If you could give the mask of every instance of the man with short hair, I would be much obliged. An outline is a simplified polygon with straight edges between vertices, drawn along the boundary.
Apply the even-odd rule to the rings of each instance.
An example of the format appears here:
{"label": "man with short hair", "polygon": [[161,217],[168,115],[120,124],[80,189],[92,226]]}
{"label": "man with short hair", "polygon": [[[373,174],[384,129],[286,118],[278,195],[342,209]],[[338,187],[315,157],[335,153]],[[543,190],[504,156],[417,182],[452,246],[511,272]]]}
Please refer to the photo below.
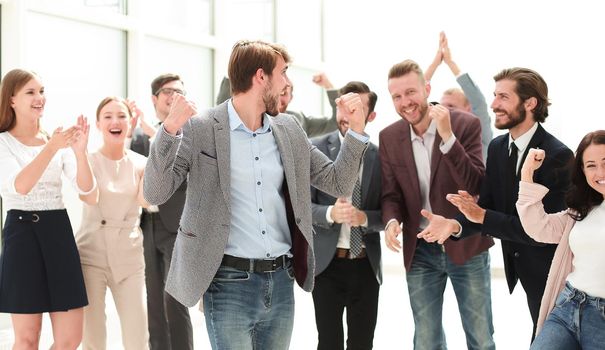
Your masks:
{"label": "man with short hair", "polygon": [[[383,227],[380,208],[381,180],[378,147],[370,143],[366,152],[352,196],[336,198],[315,188],[310,189],[313,213],[314,243],[316,257],[315,286],[313,293],[315,316],[318,333],[318,350],[344,349],[343,312],[346,307],[347,313],[347,349],[372,349],[377,316],[379,289],[382,279],[380,237],[379,233]],[[349,122],[345,114],[339,109],[337,113],[338,131],[311,140],[314,145],[332,160],[337,158],[344,138],[349,128]],[[364,82],[352,81],[339,90],[340,95],[356,92],[361,97],[366,117],[366,124],[376,118],[375,105],[378,97]]]}
{"label": "man with short hair", "polygon": [[525,291],[535,333],[541,300],[556,245],[536,242],[527,235],[522,226],[515,206],[519,188],[519,171],[530,148],[541,148],[549,155],[534,175],[534,181],[540,183],[549,188],[549,193],[542,199],[546,213],[554,213],[566,209],[565,193],[570,184],[570,170],[569,163],[573,158],[572,151],[552,135],[546,132],[541,125],[548,115],[548,87],[543,78],[536,72],[530,69],[516,67],[503,70],[493,77],[496,83],[493,101],[491,107],[496,116],[495,128],[510,131],[494,139],[489,145],[486,172],[478,203],[465,191],[452,191],[447,199],[463,213],[454,219],[446,219],[441,215],[424,214],[431,224],[418,236],[430,242],[443,242],[454,233],[454,239],[470,237],[475,238],[480,233],[501,239],[505,270],[510,294],[519,279]]}
{"label": "man with short hair", "polygon": [[233,98],[192,118],[197,112],[195,106],[181,95],[177,95],[151,149],[145,172],[144,195],[150,204],[162,203],[170,197],[184,179],[188,177],[187,200],[181,220],[166,288],[168,292],[185,305],[192,306],[202,297],[209,339],[213,349],[287,349],[291,339],[294,311],[293,280],[308,292],[313,288],[315,265],[311,214],[310,185],[315,186],[336,197],[349,196],[352,192],[368,138],[364,133],[365,124],[362,101],[357,94],[348,94],[340,97],[337,103],[349,120],[350,130],[344,138],[340,157],[333,162],[308,142],[306,135],[294,118],[278,111],[279,95],[289,83],[287,72],[290,57],[283,46],[257,41],[240,41],[235,44],[229,62],[229,75],[232,86]]}
{"label": "man with short hair", "polygon": [[[141,228],[144,237],[145,277],[147,296],[147,306],[150,350],[193,350],[193,332],[188,308],[177,301],[169,294],[164,291],[180,219],[185,201],[187,182],[183,181],[181,185],[167,201],[161,205],[143,209],[141,217]],[[156,116],[161,123],[167,118],[172,104],[176,95],[185,95],[184,84],[177,74],[164,74],[155,78],[151,84],[152,101],[156,112]],[[141,127],[134,130],[131,146],[132,150],[145,156],[149,156],[150,140],[155,136],[156,130],[144,121],[142,113],[137,112]]]}
{"label": "man with short hair", "polygon": [[426,84],[422,71],[415,61],[407,60],[393,66],[389,72],[388,87],[395,109],[402,118],[380,132],[380,156],[382,167],[382,205],[383,221],[387,223],[385,229],[385,240],[388,248],[398,253],[402,243],[396,238],[403,233],[404,262],[410,302],[415,322],[414,349],[446,349],[446,342],[442,322],[443,293],[449,277],[457,299],[468,348],[473,349],[494,349],[491,304],[489,249],[493,244],[493,239],[477,236],[468,241],[448,242],[444,245],[418,240],[415,235],[427,227],[429,222],[420,214],[421,210],[431,210],[444,215],[454,215],[458,211],[445,198],[446,194],[461,188],[468,188],[472,194],[477,194],[484,174],[484,167],[482,159],[479,120],[470,114],[456,109],[451,110],[441,105],[429,105],[427,101],[430,91],[430,85]]}

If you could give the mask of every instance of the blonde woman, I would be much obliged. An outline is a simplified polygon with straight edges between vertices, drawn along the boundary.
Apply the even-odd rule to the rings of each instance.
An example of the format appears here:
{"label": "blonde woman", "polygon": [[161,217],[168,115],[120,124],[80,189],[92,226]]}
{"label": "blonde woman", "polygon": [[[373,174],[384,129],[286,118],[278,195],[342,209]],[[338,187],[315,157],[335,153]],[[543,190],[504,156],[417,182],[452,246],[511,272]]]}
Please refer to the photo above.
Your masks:
{"label": "blonde woman", "polygon": [[83,349],[106,349],[106,329],[105,300],[107,288],[111,290],[120,320],[123,346],[127,350],[135,350],[148,349],[148,337],[144,277],[143,239],[139,227],[140,207],[145,204],[142,194],[143,176],[146,158],[128,149],[125,141],[130,129],[136,125],[126,101],[117,97],[107,97],[101,101],[97,109],[96,126],[102,135],[103,143],[99,150],[90,154],[90,161],[98,186],[92,193],[80,196],[84,203],[82,225],[75,236],[82,261],[82,268],[87,289],[89,304],[84,313],[84,326]]}
{"label": "blonde woman", "polygon": [[83,307],[88,303],[78,254],[70,222],[61,195],[62,175],[66,176],[81,194],[85,195],[94,189],[94,180],[87,157],[88,125],[85,118],[80,115],[76,125],[65,129],[57,128],[50,137],[40,130],[40,119],[43,115],[46,99],[42,82],[39,76],[29,71],[15,69],[6,74],[1,83],[0,91],[0,194],[8,211],[2,235],[2,251],[0,257],[0,312],[10,313],[15,336],[14,349],[38,349],[43,313],[48,312],[52,323],[54,343],[52,349],[76,349],[82,340]]}

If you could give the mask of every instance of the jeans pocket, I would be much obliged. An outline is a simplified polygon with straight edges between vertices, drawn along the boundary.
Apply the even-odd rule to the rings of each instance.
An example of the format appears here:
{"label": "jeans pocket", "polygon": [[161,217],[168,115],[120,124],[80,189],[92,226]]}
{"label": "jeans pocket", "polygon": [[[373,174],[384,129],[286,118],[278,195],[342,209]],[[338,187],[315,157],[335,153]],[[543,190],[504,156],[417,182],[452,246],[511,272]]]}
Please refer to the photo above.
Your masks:
{"label": "jeans pocket", "polygon": [[564,288],[559,294],[555,302],[554,308],[555,306],[555,308],[563,306],[566,303],[571,299],[571,291],[570,291],[566,288]]}
{"label": "jeans pocket", "polygon": [[286,269],[286,271],[290,280],[295,280],[295,275],[293,266],[290,264]]}
{"label": "jeans pocket", "polygon": [[246,271],[242,271],[231,268],[225,267],[220,267],[214,277],[213,281],[218,282],[232,282],[247,281],[250,277],[250,273]]}

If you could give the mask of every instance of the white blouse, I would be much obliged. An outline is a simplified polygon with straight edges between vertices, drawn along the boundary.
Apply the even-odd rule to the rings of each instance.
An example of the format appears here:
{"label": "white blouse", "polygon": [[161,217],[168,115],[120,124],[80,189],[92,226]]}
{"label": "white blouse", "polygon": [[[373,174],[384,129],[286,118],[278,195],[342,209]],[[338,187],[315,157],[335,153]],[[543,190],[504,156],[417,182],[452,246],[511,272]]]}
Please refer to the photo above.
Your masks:
{"label": "white blouse", "polygon": [[575,223],[569,235],[569,245],[573,255],[573,271],[568,275],[567,280],[576,288],[583,291],[592,296],[605,298],[605,254],[603,254],[603,247],[605,247],[605,233],[603,229],[605,226],[605,201],[598,206],[594,207],[584,219]]}
{"label": "white blouse", "polygon": [[24,195],[18,193],[15,188],[15,180],[19,172],[30,163],[40,153],[44,146],[27,146],[20,142],[8,132],[0,132],[0,195],[3,201],[3,206],[6,210],[15,209],[28,211],[37,210],[49,210],[64,209],[61,190],[62,182],[61,175],[63,174],[72,184],[78,193],[83,194],[89,193],[78,188],[76,179],[77,167],[74,152],[69,148],[59,150],[50,162],[40,179],[28,194]]}

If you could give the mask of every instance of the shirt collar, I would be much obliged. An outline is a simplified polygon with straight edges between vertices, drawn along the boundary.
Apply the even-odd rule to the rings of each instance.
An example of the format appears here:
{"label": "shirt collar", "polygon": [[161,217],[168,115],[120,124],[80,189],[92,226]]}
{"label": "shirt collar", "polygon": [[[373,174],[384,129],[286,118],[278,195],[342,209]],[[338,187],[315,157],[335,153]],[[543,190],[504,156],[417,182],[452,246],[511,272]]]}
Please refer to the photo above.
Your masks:
{"label": "shirt collar", "polygon": [[234,107],[231,99],[229,99],[227,105],[229,120],[230,130],[233,131],[238,129],[246,132],[251,134],[254,133],[258,133],[262,134],[271,131],[269,118],[267,114],[263,112],[263,119],[262,126],[258,129],[254,131],[249,130],[243,123],[240,118]]}
{"label": "shirt collar", "polygon": [[527,147],[528,147],[529,143],[536,131],[538,127],[538,122],[535,122],[533,126],[526,132],[522,135],[517,138],[518,139],[513,140],[509,132],[509,135],[508,144],[510,150],[510,145],[514,142],[519,152],[524,153]]}
{"label": "shirt collar", "polygon": [[[436,133],[436,124],[434,120],[431,120],[431,121],[427,130],[424,135],[433,135],[433,137]],[[414,130],[411,124],[410,123],[410,128],[411,134],[410,132],[411,140],[412,142],[416,140],[422,141],[425,139],[422,137],[417,135]]]}

